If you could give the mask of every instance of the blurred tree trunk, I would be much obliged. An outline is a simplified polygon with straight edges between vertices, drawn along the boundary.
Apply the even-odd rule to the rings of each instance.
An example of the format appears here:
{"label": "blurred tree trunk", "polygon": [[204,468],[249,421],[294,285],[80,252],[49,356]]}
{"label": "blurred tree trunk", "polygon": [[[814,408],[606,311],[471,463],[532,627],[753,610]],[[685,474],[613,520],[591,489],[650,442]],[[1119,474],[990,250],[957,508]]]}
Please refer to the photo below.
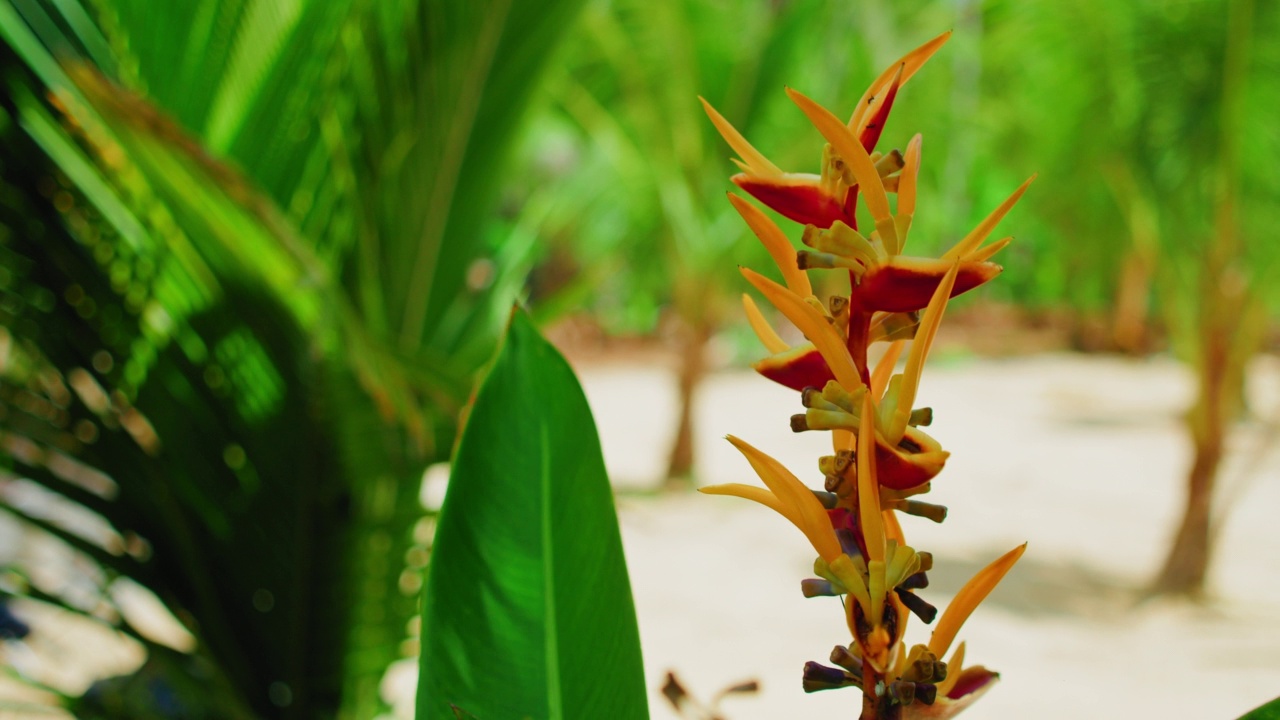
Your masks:
{"label": "blurred tree trunk", "polygon": [[1201,365],[1199,376],[1199,396],[1187,418],[1194,449],[1194,457],[1187,484],[1188,491],[1183,517],[1154,588],[1155,593],[1198,597],[1203,593],[1211,552],[1211,525],[1213,493],[1223,452],[1227,415],[1226,400],[1236,394],[1226,391],[1225,385],[1230,370],[1226,366],[1226,346],[1217,332],[1206,333],[1204,350],[1208,351]]}
{"label": "blurred tree trunk", "polygon": [[1126,255],[1121,269],[1112,324],[1112,340],[1117,350],[1130,355],[1140,355],[1146,351],[1148,333],[1147,329],[1148,299],[1151,285],[1153,266],[1139,249],[1134,246]]}
{"label": "blurred tree trunk", "polygon": [[1120,268],[1111,322],[1111,341],[1114,348],[1129,355],[1141,355],[1149,348],[1149,335],[1150,295],[1159,257],[1159,213],[1147,190],[1139,183],[1129,162],[1119,161],[1109,165],[1102,176],[1125,217],[1129,233],[1129,244]]}
{"label": "blurred tree trunk", "polygon": [[694,404],[696,392],[706,372],[705,353],[707,344],[712,334],[711,323],[705,318],[696,318],[691,321],[681,317],[679,328],[680,362],[678,370],[678,419],[676,436],[668,458],[665,487],[669,490],[679,490],[693,487],[693,469],[695,460],[694,443]]}
{"label": "blurred tree trunk", "polygon": [[1191,322],[1199,394],[1187,418],[1195,454],[1188,481],[1187,503],[1181,523],[1153,589],[1155,593],[1200,597],[1203,593],[1212,550],[1212,500],[1219,468],[1223,456],[1227,425],[1241,411],[1246,367],[1259,346],[1265,319],[1263,304],[1252,286],[1257,280],[1247,272],[1239,209],[1241,176],[1239,133],[1243,87],[1247,77],[1252,15],[1252,0],[1236,0],[1230,4],[1222,84],[1221,129],[1214,236],[1205,248],[1198,273],[1198,306]]}

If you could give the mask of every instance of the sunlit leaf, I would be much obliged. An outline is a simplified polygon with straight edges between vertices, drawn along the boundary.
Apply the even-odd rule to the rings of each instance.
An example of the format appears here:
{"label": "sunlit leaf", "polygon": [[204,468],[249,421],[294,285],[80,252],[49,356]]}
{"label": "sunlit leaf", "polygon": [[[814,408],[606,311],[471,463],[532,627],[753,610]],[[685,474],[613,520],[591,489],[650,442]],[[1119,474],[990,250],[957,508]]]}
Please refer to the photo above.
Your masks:
{"label": "sunlit leaf", "polygon": [[521,312],[513,315],[503,348],[474,401],[456,457],[441,517],[425,594],[418,718],[452,718],[451,704],[481,718],[643,718],[648,717],[637,627],[616,516],[590,409],[570,368]]}

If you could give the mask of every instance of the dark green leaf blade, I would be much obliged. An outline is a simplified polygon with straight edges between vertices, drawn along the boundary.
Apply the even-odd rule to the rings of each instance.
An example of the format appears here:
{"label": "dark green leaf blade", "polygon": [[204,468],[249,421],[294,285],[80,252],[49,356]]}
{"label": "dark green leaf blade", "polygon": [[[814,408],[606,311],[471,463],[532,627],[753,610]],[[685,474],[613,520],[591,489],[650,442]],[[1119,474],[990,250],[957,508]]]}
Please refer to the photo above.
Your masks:
{"label": "dark green leaf blade", "polygon": [[424,601],[418,708],[419,720],[454,717],[451,704],[480,718],[648,718],[637,625],[612,497],[590,409],[570,367],[519,311],[510,323],[505,343],[472,408],[457,454],[435,541]]}

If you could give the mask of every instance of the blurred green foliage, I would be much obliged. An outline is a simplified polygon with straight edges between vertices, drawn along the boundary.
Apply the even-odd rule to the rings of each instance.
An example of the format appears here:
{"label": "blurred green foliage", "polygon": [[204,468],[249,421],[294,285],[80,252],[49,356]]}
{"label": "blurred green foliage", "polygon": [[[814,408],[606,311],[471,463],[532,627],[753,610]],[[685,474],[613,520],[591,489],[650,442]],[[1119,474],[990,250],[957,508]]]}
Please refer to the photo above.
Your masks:
{"label": "blurred green foliage", "polygon": [[[414,651],[410,635],[430,539],[418,499],[424,466],[447,455],[477,368],[489,358],[524,277],[529,244],[497,242],[492,217],[506,155],[546,59],[577,9],[577,2],[346,0],[338,2],[1,0],[0,57],[0,401],[1,513],[77,558],[60,573],[40,572],[28,554],[5,552],[2,592],[98,618],[148,647],[148,663],[138,675],[101,684],[69,704],[80,717],[372,717],[383,704],[378,686],[389,663]],[[115,601],[114,587],[127,578],[157,594],[196,639],[194,653],[174,652],[136,627]]]}
{"label": "blurred green foliage", "polygon": [[[691,98],[704,95],[759,149],[786,170],[814,172],[818,168],[817,136],[781,91],[790,84],[839,112],[848,112],[870,78],[900,54],[947,28],[956,30],[952,40],[899,97],[881,145],[901,148],[917,130],[925,137],[915,252],[926,256],[950,245],[1032,171],[1041,177],[1016,212],[1017,240],[1000,257],[1009,272],[982,295],[1036,309],[1061,308],[1111,324],[1124,293],[1140,295],[1143,319],[1159,328],[1176,321],[1149,307],[1187,300],[1202,248],[1215,242],[1213,202],[1218,184],[1222,68],[1226,43],[1227,2],[1016,2],[1012,0],[841,4],[809,1],[721,2],[599,0],[589,3],[550,88],[551,100],[525,137],[524,154],[535,168],[555,164],[563,185],[564,218],[543,249],[534,299],[569,278],[595,286],[588,306],[605,327],[616,332],[652,332],[664,307],[681,313],[683,277],[696,277],[708,314],[722,315],[725,295],[742,291],[735,264],[769,265],[722,199],[731,153]],[[1280,11],[1260,3],[1250,28],[1255,47],[1247,69],[1237,141],[1246,151],[1238,194],[1242,218],[1241,271],[1263,278],[1275,272],[1275,252],[1267,234],[1280,207],[1280,183],[1264,159],[1280,156],[1280,129],[1273,121],[1280,56]]]}

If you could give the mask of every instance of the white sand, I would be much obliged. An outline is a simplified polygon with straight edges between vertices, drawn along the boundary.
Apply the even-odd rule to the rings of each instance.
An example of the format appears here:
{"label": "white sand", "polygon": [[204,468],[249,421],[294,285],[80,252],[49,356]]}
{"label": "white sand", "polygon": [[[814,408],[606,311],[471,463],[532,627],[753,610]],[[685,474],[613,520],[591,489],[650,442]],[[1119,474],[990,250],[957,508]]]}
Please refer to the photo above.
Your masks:
{"label": "white sand", "polygon": [[[937,557],[925,598],[942,608],[970,574],[1014,545],[1029,540],[1029,552],[963,629],[970,660],[1000,670],[1004,680],[963,717],[997,719],[1162,718],[1228,720],[1280,693],[1280,448],[1249,469],[1261,441],[1279,439],[1259,421],[1244,422],[1233,436],[1222,496],[1234,498],[1213,573],[1214,600],[1206,606],[1137,601],[1138,591],[1156,571],[1179,509],[1189,452],[1178,417],[1192,395],[1189,377],[1176,363],[1065,355],[1003,360],[965,360],[938,355],[932,360],[917,404],[934,406],[936,422],[928,431],[954,454],[928,499],[952,510],[944,525],[906,517],[908,541]],[[833,644],[849,642],[838,602],[832,598],[805,600],[798,581],[809,574],[814,554],[801,534],[773,512],[739,499],[691,494],[644,496],[629,492],[658,486],[673,428],[675,389],[671,373],[660,366],[582,365],[579,369],[597,419],[611,476],[622,491],[618,504],[641,628],[653,718],[675,718],[657,690],[669,669],[701,700],[742,679],[760,679],[761,694],[726,700],[721,709],[729,720],[856,716],[859,699],[855,689],[806,696],[800,689],[800,669],[806,660],[824,661]],[[787,418],[799,408],[797,395],[744,371],[713,376],[700,393],[697,416],[700,483],[756,482],[746,463],[721,437],[731,432],[770,452],[815,486],[820,482],[815,462],[829,448],[825,433],[791,434]],[[1255,409],[1267,418],[1280,412],[1280,362],[1258,363],[1249,390]],[[401,717],[411,717],[415,662],[398,663],[385,686]],[[0,697],[10,702],[42,702],[40,697],[4,685]],[[85,683],[105,668],[70,662]],[[137,664],[102,651],[94,656],[120,669]],[[928,628],[915,621],[907,634],[912,643],[927,640]],[[11,705],[0,717],[25,717]]]}
{"label": "white sand", "polygon": [[[929,430],[954,455],[927,500],[949,506],[951,515],[942,526],[915,517],[904,520],[909,542],[937,557],[931,587],[920,594],[940,607],[979,567],[1020,542],[1030,541],[1026,556],[961,631],[971,660],[1002,672],[1002,680],[965,718],[1231,718],[1280,694],[1280,492],[1280,452],[1245,473],[1265,428],[1254,420],[1238,427],[1223,484],[1234,499],[1212,574],[1213,601],[1200,607],[1162,601],[1138,603],[1138,592],[1157,570],[1182,501],[1183,477],[1191,455],[1178,416],[1192,396],[1189,376],[1172,360],[1131,360],[1061,355],[1019,359],[931,361],[917,405],[934,406],[936,422]],[[657,691],[667,670],[674,670],[695,695],[705,700],[724,686],[752,677],[762,681],[761,694],[727,700],[722,707],[727,718],[854,717],[859,701],[856,689],[805,695],[800,688],[800,668],[849,640],[836,599],[803,599],[797,583],[809,574],[814,554],[801,534],[773,512],[740,499],[691,495],[621,498],[618,503],[639,617],[653,718],[675,718]],[[731,432],[761,447],[817,486],[816,457],[828,449],[825,433],[791,434],[786,419],[800,407],[796,395],[746,372],[711,377],[698,400],[698,482],[756,482],[748,466],[720,436]],[[607,463],[619,487],[653,487],[661,474],[674,406],[674,385],[668,373],[651,367],[586,366],[579,368],[601,431]],[[1276,362],[1258,365],[1249,391],[1259,414],[1280,411]],[[913,642],[926,641],[929,630],[917,621],[907,632]]]}

